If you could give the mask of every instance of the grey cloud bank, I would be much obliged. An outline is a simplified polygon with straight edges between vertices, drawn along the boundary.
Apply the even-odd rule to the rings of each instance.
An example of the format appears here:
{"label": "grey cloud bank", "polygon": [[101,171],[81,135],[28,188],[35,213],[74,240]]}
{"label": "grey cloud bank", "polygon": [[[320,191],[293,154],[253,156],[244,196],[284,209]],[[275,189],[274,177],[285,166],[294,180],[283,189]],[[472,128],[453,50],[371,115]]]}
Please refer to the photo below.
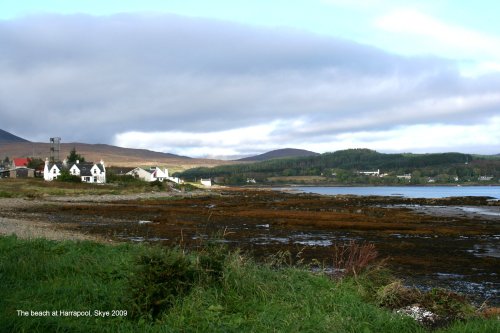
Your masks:
{"label": "grey cloud bank", "polygon": [[[0,23],[0,128],[35,141],[46,141],[49,136],[61,136],[65,142],[111,143],[127,146],[162,150],[168,152],[203,156],[244,154],[288,146],[323,151],[369,145],[373,135],[372,148],[384,151],[418,150],[418,142],[412,145],[410,136],[406,147],[393,143],[418,125],[422,136],[430,135],[436,131],[426,129],[440,126],[445,131],[450,129],[450,137],[442,136],[433,145],[423,146],[428,152],[436,149],[498,153],[500,142],[500,75],[494,74],[473,78],[462,76],[454,60],[431,57],[402,57],[350,41],[283,28],[276,29],[253,27],[226,22],[169,15],[59,16],[31,16]],[[464,144],[456,144],[457,129],[467,137]],[[476,131],[492,132],[476,142]]]}

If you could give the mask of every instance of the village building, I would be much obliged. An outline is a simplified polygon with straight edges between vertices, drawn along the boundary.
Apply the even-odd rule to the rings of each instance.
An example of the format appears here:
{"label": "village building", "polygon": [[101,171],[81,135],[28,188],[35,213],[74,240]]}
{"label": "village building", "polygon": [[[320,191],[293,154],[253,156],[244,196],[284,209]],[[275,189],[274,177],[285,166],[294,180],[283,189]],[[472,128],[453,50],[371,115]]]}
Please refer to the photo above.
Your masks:
{"label": "village building", "polygon": [[[375,170],[377,171],[358,171],[358,174],[370,176],[383,178],[384,177],[388,176],[388,173],[380,173],[380,169]],[[336,176],[336,174],[332,174],[332,176]]]}
{"label": "village building", "polygon": [[220,184],[224,184],[226,179],[224,178],[226,177],[218,176],[213,178],[213,183]]}
{"label": "village building", "polygon": [[402,175],[397,175],[396,177],[399,179],[405,179],[409,181],[410,179],[411,181],[412,175],[410,174],[406,174]]}
{"label": "village building", "polygon": [[35,174],[35,170],[31,168],[23,167],[16,167],[15,169],[11,169],[10,171],[9,178],[33,178]]}
{"label": "village building", "polygon": [[24,167],[15,167],[17,168],[4,169],[0,170],[0,178],[33,178],[35,174],[35,170],[30,168]]}
{"label": "village building", "polygon": [[152,167],[148,170],[138,167],[126,173],[126,175],[131,175],[135,177],[148,182],[159,181],[161,182],[166,181],[170,181],[179,184],[184,183],[181,179],[177,177],[173,177],[169,176],[168,168],[163,170],[158,167]]}
{"label": "village building", "polygon": [[358,174],[366,175],[371,176],[378,176],[380,175],[380,171],[378,168],[377,171],[359,171]]}
{"label": "village building", "polygon": [[75,163],[68,163],[66,160],[62,162],[49,162],[47,158],[45,163],[44,174],[44,179],[47,181],[51,181],[58,178],[61,174],[61,170],[67,170],[72,175],[80,177],[82,182],[91,183],[106,183],[106,169],[103,161],[101,160],[99,164],[95,163],[83,162],[76,161]]}
{"label": "village building", "polygon": [[12,162],[12,168],[27,167],[30,161],[30,159],[28,158],[14,158]]}
{"label": "village building", "polygon": [[32,178],[35,174],[35,170],[26,166],[29,164],[30,158],[14,158],[10,164],[0,169],[0,178],[28,178],[28,177]]}
{"label": "village building", "polygon": [[201,184],[206,187],[210,187],[212,186],[212,182],[210,178],[206,179],[201,178],[200,181]]}

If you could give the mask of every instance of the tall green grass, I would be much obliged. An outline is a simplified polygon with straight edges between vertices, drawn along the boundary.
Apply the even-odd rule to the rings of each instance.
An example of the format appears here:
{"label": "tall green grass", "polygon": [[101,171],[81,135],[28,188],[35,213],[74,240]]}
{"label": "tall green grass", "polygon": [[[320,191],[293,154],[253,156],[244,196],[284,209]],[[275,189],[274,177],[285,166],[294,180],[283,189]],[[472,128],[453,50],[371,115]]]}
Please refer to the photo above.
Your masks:
{"label": "tall green grass", "polygon": [[[334,281],[326,276],[291,267],[279,268],[258,264],[238,252],[228,252],[219,246],[206,247],[197,252],[188,253],[181,249],[166,249],[152,246],[130,245],[106,245],[89,242],[60,242],[44,240],[22,240],[10,236],[0,238],[0,332],[398,332],[426,332],[410,318],[399,316],[365,301],[359,290],[359,281],[348,279]],[[25,317],[17,315],[17,310],[31,310],[102,311],[127,310],[127,317]],[[456,324],[443,332],[497,332],[500,326],[497,320],[477,320]]]}
{"label": "tall green grass", "polygon": [[[121,194],[126,194],[151,192],[152,188],[150,183],[135,179],[130,182],[126,177],[120,181],[117,180],[108,182],[107,184],[92,184],[77,182],[77,183],[58,181],[47,182],[39,178],[20,178],[14,179],[10,178],[0,179],[0,198],[28,198],[32,199],[41,198],[47,196],[67,196],[90,195]],[[161,183],[159,184],[154,184],[153,190],[158,191],[168,190],[170,188]]]}

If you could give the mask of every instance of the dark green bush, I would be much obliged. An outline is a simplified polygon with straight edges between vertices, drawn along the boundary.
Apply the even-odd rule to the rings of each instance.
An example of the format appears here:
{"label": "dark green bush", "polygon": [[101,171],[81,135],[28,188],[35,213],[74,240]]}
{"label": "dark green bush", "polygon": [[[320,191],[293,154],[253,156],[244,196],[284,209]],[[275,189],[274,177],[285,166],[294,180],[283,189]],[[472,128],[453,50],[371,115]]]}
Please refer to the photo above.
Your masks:
{"label": "dark green bush", "polygon": [[421,302],[423,306],[429,309],[433,312],[443,317],[458,319],[465,319],[472,316],[474,313],[474,309],[466,298],[462,295],[440,288],[435,288],[424,294]]}
{"label": "dark green bush", "polygon": [[138,269],[132,277],[131,284],[133,300],[133,315],[138,316],[144,316],[155,318],[164,311],[170,308],[179,297],[185,295],[190,291],[194,284],[197,276],[197,271],[194,265],[182,251],[169,250],[163,251],[155,251],[141,256],[138,260]]}
{"label": "dark green bush", "polygon": [[180,190],[184,192],[188,192],[196,190],[200,190],[197,187],[190,184],[178,184],[174,183],[173,188]]}
{"label": "dark green bush", "polygon": [[229,251],[224,245],[213,243],[206,243],[194,254],[189,255],[178,249],[156,250],[140,256],[138,260],[138,268],[131,277],[130,285],[132,290],[133,315],[139,317],[157,318],[162,313],[166,311],[188,294],[195,285],[204,286],[209,286],[220,283],[224,276],[225,264]]}
{"label": "dark green bush", "polygon": [[150,186],[154,188],[155,187],[161,190],[165,188],[165,187],[164,183],[158,180],[154,180],[156,181],[150,182]]}
{"label": "dark green bush", "polygon": [[198,268],[200,271],[200,280],[207,283],[216,282],[216,283],[221,282],[224,276],[224,271],[225,267],[226,259],[229,254],[229,250],[225,245],[218,243],[210,242],[201,249],[197,258],[198,264]]}
{"label": "dark green bush", "polygon": [[73,175],[67,170],[62,170],[60,174],[57,178],[58,181],[76,183],[80,183],[81,181],[81,177],[79,176]]}

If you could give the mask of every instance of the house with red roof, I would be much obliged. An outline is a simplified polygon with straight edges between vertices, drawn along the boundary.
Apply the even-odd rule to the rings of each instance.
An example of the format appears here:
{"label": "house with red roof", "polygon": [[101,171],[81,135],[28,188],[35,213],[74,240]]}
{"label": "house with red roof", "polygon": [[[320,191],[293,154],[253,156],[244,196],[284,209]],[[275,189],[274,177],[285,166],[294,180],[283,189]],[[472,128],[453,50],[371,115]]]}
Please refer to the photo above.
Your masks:
{"label": "house with red roof", "polygon": [[35,173],[35,170],[27,167],[30,161],[30,158],[14,158],[11,163],[11,167],[1,170],[0,177],[4,178],[8,177],[9,178],[19,178],[34,177]]}
{"label": "house with red roof", "polygon": [[23,167],[27,167],[30,160],[29,158],[14,158],[12,163],[13,163],[12,167],[14,168]]}

